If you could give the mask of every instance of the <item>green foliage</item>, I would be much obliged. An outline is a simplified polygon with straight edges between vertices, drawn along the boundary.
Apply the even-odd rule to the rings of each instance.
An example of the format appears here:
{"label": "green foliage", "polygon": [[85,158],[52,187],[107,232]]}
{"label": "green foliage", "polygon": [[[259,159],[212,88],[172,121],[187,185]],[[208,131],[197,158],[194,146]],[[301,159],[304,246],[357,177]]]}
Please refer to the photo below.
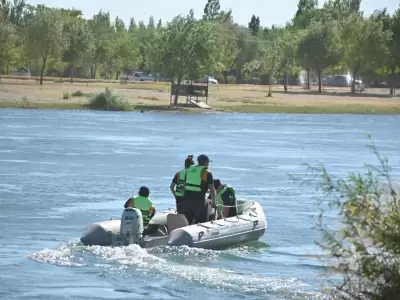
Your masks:
{"label": "green foliage", "polygon": [[344,23],[342,33],[344,56],[343,63],[350,69],[353,78],[352,91],[354,91],[354,80],[368,68],[373,68],[383,64],[388,51],[387,46],[387,42],[389,38],[387,32],[383,31],[382,22],[369,19],[365,19],[356,14],[352,14]]}
{"label": "green foliage", "polygon": [[260,30],[260,19],[254,15],[252,15],[252,17],[249,23],[248,22],[248,27],[250,31],[253,36],[256,36]]}
{"label": "green foliage", "polygon": [[129,111],[133,110],[133,107],[125,97],[110,90],[110,89],[106,88],[106,91],[91,95],[88,106],[91,109],[99,110],[116,111]]}
{"label": "green foliage", "polygon": [[340,41],[338,25],[336,21],[332,21],[330,22],[312,22],[305,32],[304,36],[301,39],[297,49],[297,54],[298,60],[301,66],[306,69],[312,69],[316,71],[318,75],[319,85],[319,90],[321,93],[321,76],[324,69],[330,67],[337,65],[341,61],[343,54]]}
{"label": "green foliage", "polygon": [[204,9],[204,12],[203,19],[207,21],[212,21],[217,19],[219,15],[220,9],[220,5],[219,0],[208,0],[208,1]]}
{"label": "green foliage", "polygon": [[27,23],[27,41],[28,49],[31,49],[33,53],[39,55],[42,61],[42,66],[40,74],[40,85],[42,85],[44,73],[47,61],[50,55],[56,58],[60,57],[62,52],[68,43],[63,31],[63,16],[60,10],[48,8],[44,6],[38,5],[33,11]]}
{"label": "green foliage", "polygon": [[85,77],[111,79],[118,79],[121,74],[140,70],[161,77],[197,79],[208,74],[226,81],[229,75],[234,75],[238,84],[255,77],[265,85],[270,77],[261,67],[266,56],[265,48],[275,40],[279,40],[279,64],[274,74],[279,81],[305,69],[321,77],[323,73],[351,73],[356,80],[358,76],[365,80],[389,80],[381,78],[391,74],[391,93],[394,94],[395,75],[400,66],[400,9],[390,16],[385,10],[377,11],[371,16],[365,16],[360,10],[360,0],[328,0],[320,7],[317,0],[299,0],[297,11],[293,18],[283,26],[263,27],[258,17],[253,13],[249,24],[241,25],[234,22],[231,10],[221,10],[219,0],[208,0],[204,8],[204,14],[200,20],[196,19],[192,10],[187,16],[178,16],[163,26],[161,19],[156,26],[153,16],[147,22],[137,21],[132,17],[127,25],[118,16],[112,21],[109,13],[101,10],[90,18],[85,19],[81,11],[74,9],[55,9],[40,5],[28,5],[22,0],[0,0],[0,72],[7,73],[14,68],[28,66],[35,74],[70,77],[72,83],[74,77]]}
{"label": "green foliage", "polygon": [[81,97],[86,96],[86,94],[79,90],[74,92],[70,95],[73,97]]}
{"label": "green foliage", "polygon": [[[177,78],[178,85],[185,76],[191,80],[196,79],[203,75],[210,73],[213,69],[217,62],[214,53],[218,53],[217,42],[217,26],[215,23],[202,20],[195,20],[193,16],[193,10],[185,17],[179,16],[169,23],[166,29],[162,31],[158,38],[158,44],[161,49],[160,61],[162,73],[173,78]],[[175,106],[177,103],[177,96],[175,99]]]}
{"label": "green foliage", "polygon": [[[400,208],[400,202],[399,185],[397,189],[392,180],[388,159],[381,156],[375,145],[372,142],[370,147],[378,160],[378,166],[366,165],[366,172],[362,174],[349,173],[347,178],[338,178],[328,172],[322,164],[314,167],[307,164],[310,175],[308,180],[301,183],[312,184],[321,195],[320,205],[321,209],[317,227],[322,234],[322,239],[316,243],[324,250],[328,252],[331,258],[335,259],[342,275],[342,282],[334,283],[335,287],[331,293],[338,299],[358,299],[375,300],[396,299],[400,293]],[[337,229],[330,228],[326,218],[327,209],[338,214],[341,226]]]}

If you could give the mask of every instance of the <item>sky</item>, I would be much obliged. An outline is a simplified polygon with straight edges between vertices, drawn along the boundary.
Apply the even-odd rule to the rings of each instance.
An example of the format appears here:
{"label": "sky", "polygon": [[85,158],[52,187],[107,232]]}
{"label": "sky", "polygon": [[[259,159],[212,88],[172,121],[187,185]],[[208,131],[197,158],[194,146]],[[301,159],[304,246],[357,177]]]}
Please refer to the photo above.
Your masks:
{"label": "sky", "polygon": [[[204,7],[208,0],[119,0],[32,0],[25,1],[30,4],[43,4],[50,7],[75,8],[81,10],[86,18],[90,18],[100,10],[109,11],[112,18],[119,16],[128,25],[131,17],[134,17],[136,21],[143,20],[146,25],[150,16],[153,16],[156,22],[160,19],[165,23],[171,20],[175,16],[181,14],[186,14],[193,8],[196,17],[202,16]],[[276,1],[268,0],[220,0],[221,9],[225,10],[232,9],[234,21],[243,25],[247,25],[253,13],[260,18],[261,26],[265,27],[273,25],[283,25],[293,17],[297,9],[298,0],[280,0]],[[370,14],[376,9],[387,8],[390,13],[394,11],[400,6],[400,0],[362,0],[361,4],[361,8],[366,14]]]}

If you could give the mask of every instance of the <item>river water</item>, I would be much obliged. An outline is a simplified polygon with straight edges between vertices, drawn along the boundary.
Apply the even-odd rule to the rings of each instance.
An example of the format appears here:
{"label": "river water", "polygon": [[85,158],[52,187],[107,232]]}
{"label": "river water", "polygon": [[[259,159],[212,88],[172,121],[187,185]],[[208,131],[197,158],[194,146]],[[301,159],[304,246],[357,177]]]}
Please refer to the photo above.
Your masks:
{"label": "river water", "polygon": [[[329,115],[293,115],[211,114],[129,113],[74,111],[6,110],[0,112],[0,299],[13,299],[326,299],[320,291],[321,280],[317,277],[324,267],[316,255],[319,251],[314,244],[316,234],[312,217],[317,214],[314,199],[309,188],[301,188],[289,179],[288,172],[301,173],[305,171],[302,162],[315,163],[320,159],[331,172],[344,175],[349,171],[361,171],[365,162],[375,162],[373,154],[366,146],[368,141],[365,133],[370,133],[382,153],[387,155],[394,166],[398,166],[400,158],[399,116]],[[181,168],[185,155],[205,153],[214,161],[209,165],[215,176],[234,187],[241,198],[257,200],[263,205],[269,227],[260,241],[219,251],[191,249],[185,247],[144,249],[133,246],[122,248],[98,247],[84,247],[79,242],[80,235],[88,223],[119,217],[125,200],[136,193],[140,185],[147,185],[159,210],[175,206],[169,190],[169,185],[174,173]],[[393,168],[394,173],[400,174],[399,169]]]}

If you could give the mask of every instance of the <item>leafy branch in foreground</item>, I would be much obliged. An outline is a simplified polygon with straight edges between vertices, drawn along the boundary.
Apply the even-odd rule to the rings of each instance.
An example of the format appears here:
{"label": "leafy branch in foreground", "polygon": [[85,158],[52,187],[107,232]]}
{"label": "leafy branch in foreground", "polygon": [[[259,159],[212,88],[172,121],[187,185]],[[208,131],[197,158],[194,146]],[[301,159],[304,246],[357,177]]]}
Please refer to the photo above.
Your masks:
{"label": "leafy branch in foreground", "polygon": [[[315,167],[306,164],[312,176],[307,181],[301,180],[301,184],[313,184],[323,196],[319,202],[320,212],[316,226],[323,234],[322,240],[316,243],[337,262],[343,278],[339,283],[335,282],[332,296],[337,299],[363,299],[380,300],[397,299],[400,294],[400,226],[399,193],[391,179],[390,169],[387,158],[381,156],[372,140],[370,147],[380,163],[376,166],[366,164],[366,174],[359,174],[352,172],[344,179],[332,176],[322,164]],[[326,204],[331,211],[338,212],[341,227],[337,229],[329,228],[325,211]],[[295,181],[300,179],[291,176]],[[327,270],[326,276],[330,275]]]}

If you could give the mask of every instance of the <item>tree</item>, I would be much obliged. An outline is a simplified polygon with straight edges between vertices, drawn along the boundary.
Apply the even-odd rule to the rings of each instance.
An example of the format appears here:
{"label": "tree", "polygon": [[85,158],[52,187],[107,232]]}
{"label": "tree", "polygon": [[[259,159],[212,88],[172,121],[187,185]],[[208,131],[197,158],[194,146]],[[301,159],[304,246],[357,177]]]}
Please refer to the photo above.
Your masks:
{"label": "tree", "polygon": [[10,22],[2,11],[0,11],[0,76],[3,67],[8,64],[9,51],[13,48],[16,37],[15,27]]}
{"label": "tree", "polygon": [[339,34],[338,33],[339,28],[336,22],[327,22],[323,23],[319,22],[313,22],[306,32],[303,38],[302,38],[298,47],[298,53],[300,60],[303,64],[302,66],[306,68],[315,70],[318,76],[319,92],[322,92],[322,81],[321,76],[324,69],[331,66],[337,65],[340,61],[342,57],[342,52]]}
{"label": "tree", "polygon": [[163,73],[170,77],[177,78],[177,89],[174,100],[174,105],[178,105],[179,90],[181,81],[185,77],[192,79],[207,74],[212,70],[216,63],[214,59],[214,54],[217,50],[217,31],[216,24],[211,22],[195,20],[193,16],[193,10],[186,17],[178,16],[171,22],[159,37],[159,46],[162,51],[160,58],[162,65]]}
{"label": "tree", "polygon": [[287,92],[289,83],[289,75],[293,73],[295,67],[298,66],[296,58],[298,46],[301,39],[302,35],[297,32],[294,28],[290,26],[286,26],[280,36],[282,53],[281,62],[281,69],[283,69],[284,81],[284,91]]}
{"label": "tree", "polygon": [[388,35],[383,31],[382,22],[378,22],[370,19],[365,19],[357,14],[353,14],[344,23],[341,37],[343,41],[344,58],[343,63],[350,69],[352,77],[351,91],[355,93],[355,81],[361,73],[365,71],[368,68],[373,68],[383,64],[383,59],[387,53],[387,43]]}
{"label": "tree", "polygon": [[106,13],[101,10],[88,21],[89,27],[92,33],[94,42],[94,49],[92,58],[91,75],[92,79],[96,79],[98,65],[103,64],[105,68],[105,74],[107,74],[109,58],[113,55],[113,50],[115,38],[115,29],[111,27],[111,22],[109,12]]}
{"label": "tree", "polygon": [[249,23],[248,22],[248,27],[250,31],[253,36],[256,36],[260,30],[260,19],[254,15],[253,14]]}
{"label": "tree", "polygon": [[162,28],[162,19],[159,19],[158,23],[157,24],[157,28],[158,30]]}
{"label": "tree", "polygon": [[70,74],[71,84],[73,81],[75,70],[79,63],[83,63],[84,59],[92,56],[94,48],[93,36],[87,25],[86,21],[82,19],[80,15],[75,15],[68,12],[65,17],[64,28],[64,33],[69,43],[64,52],[63,59],[69,65],[70,69]]}
{"label": "tree", "polygon": [[267,41],[261,49],[260,58],[260,71],[268,75],[268,82],[269,88],[268,97],[271,97],[271,84],[272,80],[280,65],[281,58],[282,54],[282,43],[280,39],[276,39]]}
{"label": "tree", "polygon": [[219,17],[220,9],[220,5],[219,0],[208,0],[207,4],[205,5],[203,19],[207,21],[211,21],[215,20]]}
{"label": "tree", "polygon": [[[336,267],[340,268],[342,280],[338,282],[332,282],[334,288],[330,291],[334,299],[357,300],[361,299],[370,300],[377,300],[396,299],[400,293],[400,208],[400,185],[396,186],[392,180],[391,173],[387,158],[381,156],[375,145],[371,143],[370,147],[377,158],[378,164],[374,166],[366,164],[366,172],[359,174],[352,172],[345,178],[339,178],[330,174],[322,164],[316,166],[306,165],[309,172],[306,180],[292,176],[295,181],[299,181],[303,184],[308,184],[315,187],[321,196],[319,203],[320,213],[316,227],[322,234],[322,239],[315,242],[336,261]],[[340,227],[336,229],[331,226],[331,219],[326,221],[326,215],[329,211],[339,215]],[[331,273],[327,271],[326,276],[330,277]]]}
{"label": "tree", "polygon": [[295,16],[293,20],[293,24],[296,28],[301,29],[305,29],[310,24],[313,19],[317,17],[318,11],[318,0],[299,0],[299,2],[297,6],[298,8],[296,12]]}
{"label": "tree", "polygon": [[149,29],[155,29],[155,24],[153,16],[150,16],[149,21],[147,27]]}
{"label": "tree", "polygon": [[388,54],[387,58],[385,61],[385,67],[390,73],[391,78],[390,83],[390,95],[395,95],[395,85],[396,71],[399,66],[400,68],[400,9],[396,10],[392,16],[388,15],[386,8],[380,11],[375,11],[371,18],[383,24],[383,31],[388,33],[389,37],[386,41],[387,42]]}
{"label": "tree", "polygon": [[128,28],[129,32],[131,32],[137,28],[137,25],[134,18],[130,18],[129,29]]}
{"label": "tree", "polygon": [[51,55],[56,58],[60,57],[62,52],[67,45],[67,41],[64,35],[63,28],[63,17],[60,10],[48,8],[41,5],[38,5],[35,10],[33,18],[30,19],[28,25],[28,36],[27,36],[29,47],[34,49],[32,51],[39,53],[42,61],[42,65],[40,73],[40,85],[42,85],[44,73],[49,55]]}

